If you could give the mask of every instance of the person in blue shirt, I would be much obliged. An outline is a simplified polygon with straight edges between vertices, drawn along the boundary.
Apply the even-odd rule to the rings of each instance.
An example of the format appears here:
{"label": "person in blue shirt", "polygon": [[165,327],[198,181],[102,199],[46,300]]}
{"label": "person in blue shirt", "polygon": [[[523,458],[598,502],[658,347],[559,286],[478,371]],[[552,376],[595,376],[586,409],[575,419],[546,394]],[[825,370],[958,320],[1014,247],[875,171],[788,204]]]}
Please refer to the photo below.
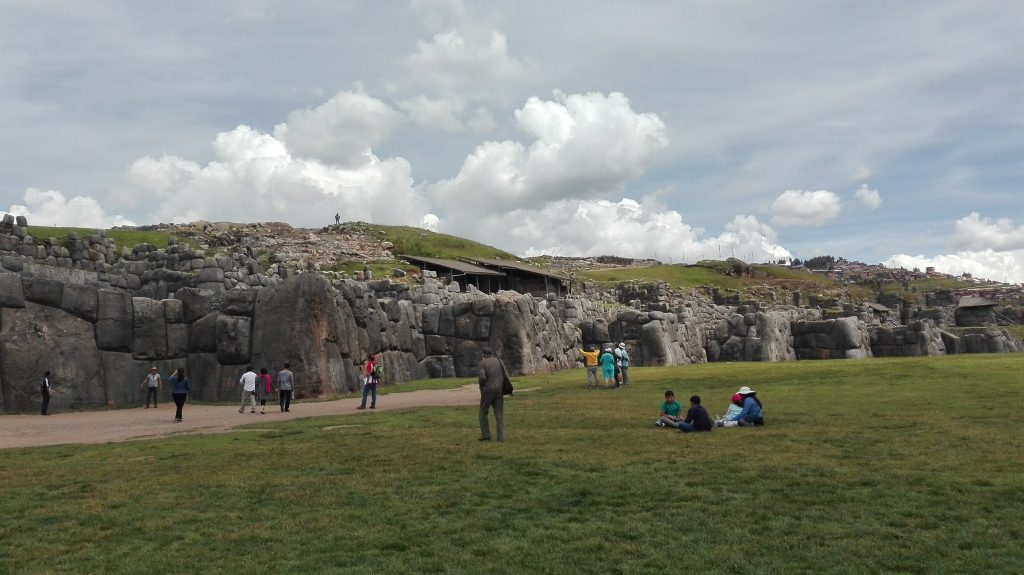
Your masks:
{"label": "person in blue shirt", "polygon": [[762,405],[760,401],[756,396],[757,392],[744,385],[737,392],[743,399],[742,410],[737,417],[738,426],[764,426],[764,421],[762,411]]}
{"label": "person in blue shirt", "polygon": [[690,407],[687,412],[685,420],[677,422],[677,427],[681,433],[711,431],[714,427],[714,423],[711,417],[706,410],[701,404],[701,398],[695,395],[690,398]]}
{"label": "person in blue shirt", "polygon": [[168,382],[171,386],[172,396],[176,406],[176,413],[174,423],[182,422],[182,410],[191,388],[190,380],[186,377],[184,368],[178,368],[172,376],[168,378]]}
{"label": "person in blue shirt", "polygon": [[665,400],[661,403],[659,418],[655,421],[655,426],[664,428],[667,427],[677,428],[679,422],[684,421],[681,416],[682,406],[676,399],[672,390],[667,390],[664,394]]}
{"label": "person in blue shirt", "polygon": [[611,350],[603,350],[599,360],[602,370],[602,374],[606,387],[611,388],[617,387],[615,376],[615,357]]}

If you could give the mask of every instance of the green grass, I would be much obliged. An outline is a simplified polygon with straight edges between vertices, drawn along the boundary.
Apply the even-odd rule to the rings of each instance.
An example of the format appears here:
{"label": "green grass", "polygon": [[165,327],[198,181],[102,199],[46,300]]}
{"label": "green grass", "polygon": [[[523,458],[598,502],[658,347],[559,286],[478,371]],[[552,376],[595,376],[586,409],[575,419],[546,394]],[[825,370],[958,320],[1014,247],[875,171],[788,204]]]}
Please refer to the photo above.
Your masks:
{"label": "green grass", "polygon": [[[516,379],[518,394],[506,403],[507,443],[477,443],[476,407],[438,408],[295,420],[244,432],[99,445],[7,450],[0,459],[0,541],[0,573],[650,573],[667,572],[815,574],[824,573],[1024,573],[1024,477],[1021,466],[1024,387],[1019,386],[1021,354],[854,361],[714,364],[668,368],[633,368],[630,388],[606,391],[583,391],[583,370]],[[768,425],[758,429],[721,429],[709,434],[686,435],[652,427],[663,390],[671,387],[682,400],[697,392],[713,411],[722,411],[729,395],[744,383],[760,391]]]}
{"label": "green grass", "polygon": [[392,252],[397,255],[401,254],[450,259],[457,259],[461,257],[477,257],[511,259],[517,259],[514,255],[485,244],[454,236],[432,232],[421,228],[405,226],[390,226],[362,223],[350,223],[343,226],[348,229],[357,229],[382,240],[391,242],[394,246]]}
{"label": "green grass", "polygon": [[761,265],[752,265],[752,277],[743,277],[724,275],[732,266],[727,262],[708,262],[692,265],[660,265],[584,271],[577,274],[580,278],[593,281],[618,283],[631,281],[664,282],[675,288],[680,289],[713,285],[724,289],[737,290],[756,285],[771,283],[775,280],[787,281],[791,284],[801,284],[813,289],[838,286],[835,282],[827,277],[789,269],[781,266]]}
{"label": "green grass", "polygon": [[[171,232],[151,231],[143,231],[128,229],[109,229],[104,230],[108,238],[114,241],[118,248],[126,247],[130,248],[141,243],[148,243],[165,250],[168,245],[168,238],[172,236]],[[35,243],[39,244],[52,237],[63,240],[69,233],[74,232],[81,238],[91,235],[98,234],[101,230],[90,228],[60,227],[29,226],[28,230]],[[184,243],[188,243],[184,238],[177,238]]]}

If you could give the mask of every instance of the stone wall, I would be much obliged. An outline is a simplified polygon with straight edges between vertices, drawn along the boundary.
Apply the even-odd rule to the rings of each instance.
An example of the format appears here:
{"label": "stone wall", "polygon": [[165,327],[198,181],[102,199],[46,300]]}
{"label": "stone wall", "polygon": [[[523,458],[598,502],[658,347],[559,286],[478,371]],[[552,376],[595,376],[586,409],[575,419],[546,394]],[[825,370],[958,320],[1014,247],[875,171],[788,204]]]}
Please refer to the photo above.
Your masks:
{"label": "stone wall", "polygon": [[822,309],[773,304],[774,299],[742,305],[720,305],[696,292],[676,293],[663,284],[627,284],[611,290],[588,285],[571,297],[535,297],[508,291],[492,295],[425,277],[421,286],[381,281],[329,280],[317,271],[294,275],[275,265],[266,270],[244,250],[209,257],[173,242],[165,251],[146,245],[118,251],[100,235],[70,240],[66,246],[32,244],[24,220],[5,217],[0,228],[0,247],[15,247],[0,254],[0,410],[34,409],[38,404],[38,379],[50,369],[56,386],[55,409],[138,405],[142,400],[140,383],[154,364],[165,376],[183,366],[194,385],[193,398],[209,401],[234,400],[238,395],[238,378],[248,365],[276,371],[289,361],[296,376],[298,398],[330,397],[359,390],[361,364],[370,352],[383,357],[386,385],[424,378],[475,376],[482,347],[491,347],[514,375],[544,373],[580,366],[579,348],[611,342],[625,342],[635,366],[679,365],[712,361],[774,361],[1017,351],[1021,348],[1004,330],[982,330],[958,337],[925,319],[901,327],[879,326],[867,308],[847,305],[825,320]]}

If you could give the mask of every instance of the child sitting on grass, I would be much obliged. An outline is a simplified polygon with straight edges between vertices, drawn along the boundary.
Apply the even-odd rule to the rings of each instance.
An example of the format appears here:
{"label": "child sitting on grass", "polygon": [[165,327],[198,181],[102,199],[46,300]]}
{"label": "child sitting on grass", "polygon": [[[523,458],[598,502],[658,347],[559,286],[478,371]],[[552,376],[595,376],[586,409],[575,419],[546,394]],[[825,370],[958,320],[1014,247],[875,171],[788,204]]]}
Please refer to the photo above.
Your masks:
{"label": "child sitting on grass", "polygon": [[677,428],[679,422],[683,420],[680,416],[682,407],[680,403],[675,400],[674,391],[668,390],[664,393],[665,399],[661,404],[659,417],[654,424],[658,427],[668,427]]}
{"label": "child sitting on grass", "polygon": [[737,426],[739,417],[742,412],[743,398],[740,394],[737,393],[732,396],[730,404],[726,412],[721,418],[717,418],[715,421],[717,427],[732,427]]}

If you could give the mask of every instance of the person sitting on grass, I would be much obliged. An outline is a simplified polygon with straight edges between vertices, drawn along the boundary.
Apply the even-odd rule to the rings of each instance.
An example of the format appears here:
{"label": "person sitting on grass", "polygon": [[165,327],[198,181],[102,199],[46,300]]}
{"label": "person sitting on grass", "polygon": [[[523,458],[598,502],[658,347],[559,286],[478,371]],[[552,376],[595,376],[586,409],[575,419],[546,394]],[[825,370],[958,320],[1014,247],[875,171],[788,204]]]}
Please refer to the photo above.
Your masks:
{"label": "person sitting on grass", "polygon": [[762,405],[760,401],[756,396],[757,392],[744,385],[737,392],[743,399],[742,410],[737,417],[738,426],[764,426],[764,421],[762,411]]}
{"label": "person sitting on grass", "polygon": [[715,422],[717,427],[734,427],[738,425],[738,421],[741,411],[742,413],[743,397],[737,393],[732,396],[729,407],[724,415]]}
{"label": "person sitting on grass", "polygon": [[682,432],[712,431],[714,425],[710,416],[705,408],[701,404],[701,398],[695,395],[690,398],[690,407],[687,413],[685,420],[677,423],[678,429]]}
{"label": "person sitting on grass", "polygon": [[654,423],[658,427],[668,427],[677,428],[679,422],[683,420],[680,416],[682,407],[680,403],[676,401],[673,390],[667,390],[664,394],[665,400],[661,403],[659,419]]}

